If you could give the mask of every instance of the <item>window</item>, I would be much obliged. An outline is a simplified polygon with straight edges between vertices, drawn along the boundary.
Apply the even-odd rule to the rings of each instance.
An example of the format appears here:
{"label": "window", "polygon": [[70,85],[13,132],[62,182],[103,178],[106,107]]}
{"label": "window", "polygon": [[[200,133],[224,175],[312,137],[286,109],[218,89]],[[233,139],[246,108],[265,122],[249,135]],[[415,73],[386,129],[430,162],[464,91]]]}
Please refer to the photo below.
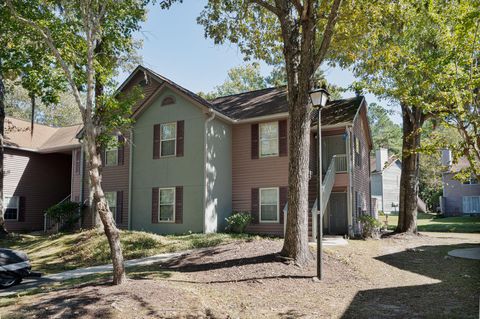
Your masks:
{"label": "window", "polygon": [[168,96],[166,97],[162,100],[161,105],[164,106],[168,105],[175,104],[175,98],[172,96]]}
{"label": "window", "polygon": [[109,207],[114,219],[115,219],[117,206],[117,192],[105,192],[105,197]]}
{"label": "window", "polygon": [[118,151],[117,147],[112,147],[114,148],[107,148],[105,151],[105,166],[114,166],[118,165]]}
{"label": "window", "polygon": [[463,196],[463,212],[464,214],[475,213],[480,213],[480,196]]}
{"label": "window", "polygon": [[4,204],[5,206],[4,215],[4,219],[7,220],[18,220],[19,204],[19,197],[17,196],[5,196]]}
{"label": "window", "polygon": [[463,184],[468,185],[474,185],[478,184],[478,182],[477,178],[472,176],[473,177],[470,177],[467,181],[463,182]]}
{"label": "window", "polygon": [[279,222],[279,188],[262,188],[258,191],[260,191],[260,222],[264,222],[269,223]]}
{"label": "window", "polygon": [[159,188],[159,222],[175,222],[175,188]]}
{"label": "window", "polygon": [[75,174],[78,175],[80,174],[81,153],[82,151],[81,149],[77,149],[75,152]]}
{"label": "window", "polygon": [[355,156],[354,154],[355,159],[355,163],[357,166],[361,166],[361,144],[359,139],[355,136],[354,137],[354,150]]}
{"label": "window", "polygon": [[278,156],[278,122],[271,122],[269,123],[262,123],[259,125],[260,147],[260,157]]}
{"label": "window", "polygon": [[169,123],[161,124],[160,127],[160,137],[161,141],[160,143],[161,155],[162,157],[167,156],[175,156],[176,152],[176,124],[174,121],[173,123]]}

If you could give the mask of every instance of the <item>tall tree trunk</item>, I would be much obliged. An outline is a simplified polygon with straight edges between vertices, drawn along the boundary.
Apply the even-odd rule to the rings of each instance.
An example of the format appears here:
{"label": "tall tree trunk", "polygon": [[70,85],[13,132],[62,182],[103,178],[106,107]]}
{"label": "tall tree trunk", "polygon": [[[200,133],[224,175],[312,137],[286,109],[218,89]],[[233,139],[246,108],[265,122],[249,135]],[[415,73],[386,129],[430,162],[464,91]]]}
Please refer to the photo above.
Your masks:
{"label": "tall tree trunk", "polygon": [[93,192],[93,201],[95,204],[95,209],[98,214],[103,225],[104,231],[108,240],[111,253],[113,268],[113,284],[122,284],[126,279],[124,263],[120,239],[120,234],[118,229],[115,225],[112,213],[110,212],[101,184],[101,176],[100,172],[101,160],[96,143],[96,130],[93,124],[89,121],[85,126],[86,140],[86,148],[89,165],[89,172],[90,186]]}
{"label": "tall tree trunk", "polygon": [[396,232],[401,233],[417,233],[417,208],[419,189],[419,156],[418,149],[420,146],[420,129],[422,126],[424,117],[420,109],[415,107],[411,108],[402,103],[403,131],[402,160],[402,169],[400,183],[400,191],[399,218]]}
{"label": "tall tree trunk", "polygon": [[4,214],[3,190],[4,186],[4,138],[5,106],[5,90],[3,74],[3,66],[0,58],[0,237],[3,237],[8,234],[5,223]]}
{"label": "tall tree trunk", "polygon": [[303,100],[304,107],[298,107],[290,114],[289,145],[289,174],[288,203],[287,225],[284,243],[281,255],[293,258],[297,264],[303,265],[313,258],[308,246],[308,192],[309,170],[310,130],[310,122],[308,108],[308,104]]}
{"label": "tall tree trunk", "polygon": [[314,64],[315,24],[314,24],[312,3],[309,2],[306,8],[306,15],[301,24],[302,33],[300,27],[290,15],[291,10],[290,6],[285,6],[283,13],[279,17],[282,28],[282,34],[284,45],[283,52],[285,59],[288,87],[289,119],[290,123],[289,132],[289,178],[287,223],[284,244],[280,255],[293,258],[296,264],[301,266],[306,264],[313,258],[308,245],[308,194],[309,166],[311,111],[309,100],[309,93],[312,88],[312,80],[315,69]]}

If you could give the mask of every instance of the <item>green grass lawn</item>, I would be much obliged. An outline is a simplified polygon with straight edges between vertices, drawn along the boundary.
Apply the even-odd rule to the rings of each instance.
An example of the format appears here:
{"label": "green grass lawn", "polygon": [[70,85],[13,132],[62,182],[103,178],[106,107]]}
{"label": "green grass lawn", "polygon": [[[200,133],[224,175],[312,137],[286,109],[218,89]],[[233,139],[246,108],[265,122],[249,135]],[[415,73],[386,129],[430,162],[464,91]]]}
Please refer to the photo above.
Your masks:
{"label": "green grass lawn", "polygon": [[[60,272],[77,268],[106,264],[110,263],[110,251],[104,232],[96,230],[85,230],[71,234],[40,235],[16,234],[9,238],[0,240],[0,247],[24,251],[29,256],[34,270],[47,274]],[[256,236],[220,233],[175,235],[163,236],[150,233],[135,231],[121,231],[121,243],[125,260],[150,256],[158,254],[214,246],[238,240],[254,240]]]}
{"label": "green grass lawn", "polygon": [[[419,213],[417,221],[417,227],[419,231],[444,232],[473,233],[480,232],[480,216],[472,217],[468,216],[448,217],[441,218],[433,214]],[[398,222],[398,215],[388,215],[388,230],[394,230]],[[385,222],[385,216],[380,216],[380,221]]]}

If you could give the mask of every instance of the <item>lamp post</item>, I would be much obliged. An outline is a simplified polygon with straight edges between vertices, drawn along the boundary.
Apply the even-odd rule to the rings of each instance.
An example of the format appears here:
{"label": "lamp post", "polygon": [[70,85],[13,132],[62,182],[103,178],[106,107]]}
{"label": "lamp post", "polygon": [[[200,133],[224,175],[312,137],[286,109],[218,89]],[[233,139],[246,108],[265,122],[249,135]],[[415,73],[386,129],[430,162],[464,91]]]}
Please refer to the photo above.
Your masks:
{"label": "lamp post", "polygon": [[318,109],[317,122],[317,142],[318,148],[316,153],[317,163],[317,217],[316,221],[317,249],[317,279],[322,280],[322,248],[323,226],[323,218],[322,210],[323,212],[322,195],[322,176],[321,137],[321,109],[327,104],[330,94],[323,88],[318,88],[313,90],[309,93],[312,104],[314,108]]}

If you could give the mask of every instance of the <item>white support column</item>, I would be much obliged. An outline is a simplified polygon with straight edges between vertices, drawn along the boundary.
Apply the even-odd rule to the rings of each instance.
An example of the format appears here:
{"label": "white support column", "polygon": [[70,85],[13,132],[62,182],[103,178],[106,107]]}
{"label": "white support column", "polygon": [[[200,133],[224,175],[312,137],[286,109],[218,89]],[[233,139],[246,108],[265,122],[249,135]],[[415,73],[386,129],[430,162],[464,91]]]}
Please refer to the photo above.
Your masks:
{"label": "white support column", "polygon": [[349,183],[347,189],[347,213],[348,231],[348,235],[353,238],[353,196],[352,192],[353,178],[352,161],[351,136],[351,127],[346,127],[346,132],[347,136],[346,141],[347,168],[349,179]]}

